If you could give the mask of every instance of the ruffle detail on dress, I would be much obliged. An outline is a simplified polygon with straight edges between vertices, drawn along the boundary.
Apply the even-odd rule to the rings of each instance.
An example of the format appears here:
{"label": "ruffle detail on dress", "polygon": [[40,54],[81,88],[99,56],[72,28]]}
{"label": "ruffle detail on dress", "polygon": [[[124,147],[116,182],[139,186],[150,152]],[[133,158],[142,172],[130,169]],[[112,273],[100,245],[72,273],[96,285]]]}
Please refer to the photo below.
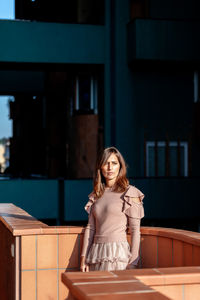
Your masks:
{"label": "ruffle detail on dress", "polygon": [[118,262],[128,263],[131,257],[130,248],[129,243],[125,241],[123,242],[102,243],[93,243],[90,250],[86,260],[86,263],[91,264],[107,262],[113,263]]}
{"label": "ruffle detail on dress", "polygon": [[90,214],[91,208],[95,201],[95,196],[93,191],[91,194],[90,192],[89,196],[88,194],[89,200],[85,206],[84,209],[88,212],[86,213]]}
{"label": "ruffle detail on dress", "polygon": [[127,266],[127,264],[128,263],[124,262],[117,261],[113,263],[109,262],[104,262],[92,264],[89,264],[89,270],[92,271],[110,271],[125,270]]}
{"label": "ruffle detail on dress", "polygon": [[[140,190],[135,187],[131,185],[130,186],[123,196],[124,201],[123,212],[130,217],[142,219],[144,217],[144,213],[143,202],[144,195]],[[135,202],[133,199],[134,198],[138,198],[140,199],[140,203]]]}

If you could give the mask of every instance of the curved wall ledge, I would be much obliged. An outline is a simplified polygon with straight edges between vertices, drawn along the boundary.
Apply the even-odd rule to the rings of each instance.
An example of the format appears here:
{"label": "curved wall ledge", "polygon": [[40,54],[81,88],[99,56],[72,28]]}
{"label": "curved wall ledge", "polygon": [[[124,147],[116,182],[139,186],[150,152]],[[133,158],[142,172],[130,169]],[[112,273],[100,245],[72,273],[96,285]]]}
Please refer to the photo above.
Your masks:
{"label": "curved wall ledge", "polygon": [[[72,285],[72,275],[78,276],[78,280],[85,280],[84,274],[79,272],[80,258],[84,228],[71,226],[49,226],[39,221],[20,208],[12,204],[0,204],[0,299],[53,299],[65,299],[68,295],[68,288],[61,282],[61,274],[66,271],[71,273],[65,273],[63,280],[64,284],[71,282],[68,287]],[[168,291],[171,291],[170,299],[190,299],[188,298],[173,298],[171,294],[177,295],[180,291],[184,291],[185,295],[194,288],[200,292],[200,233],[168,228],[141,227],[141,259],[139,265],[140,269],[128,271],[119,271],[123,278],[133,276],[144,285],[148,285],[149,290],[156,289],[157,293],[155,297],[159,296],[161,291],[165,298],[158,299],[166,299],[166,285]],[[97,278],[101,277],[100,272],[97,272]],[[127,237],[130,242],[129,233]]]}

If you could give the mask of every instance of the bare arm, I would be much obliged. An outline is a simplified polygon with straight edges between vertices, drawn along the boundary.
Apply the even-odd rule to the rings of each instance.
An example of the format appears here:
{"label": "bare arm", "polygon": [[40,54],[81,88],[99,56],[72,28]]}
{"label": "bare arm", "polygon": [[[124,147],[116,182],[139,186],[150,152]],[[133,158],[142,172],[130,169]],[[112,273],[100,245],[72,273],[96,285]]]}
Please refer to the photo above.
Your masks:
{"label": "bare arm", "polygon": [[[137,218],[136,214],[135,216],[136,211],[133,207],[134,212],[128,217],[128,222],[129,228],[131,235],[131,255],[132,255],[129,261],[129,263],[127,267],[128,269],[137,267],[138,262],[140,257],[139,258],[140,242],[140,225],[141,221],[140,217]],[[138,198],[132,198],[132,200],[136,203],[140,205],[141,203],[140,199]],[[132,214],[132,218],[131,216]]]}
{"label": "bare arm", "polygon": [[95,222],[94,217],[92,212],[91,210],[91,214],[90,212],[88,223],[85,229],[83,241],[83,244],[81,256],[81,261],[80,268],[82,272],[86,272],[89,271],[88,265],[85,262],[87,256],[91,247],[93,240],[95,232]]}
{"label": "bare arm", "polygon": [[132,255],[129,261],[127,268],[133,268],[137,266],[139,259],[140,238],[140,219],[133,218],[129,217],[129,227],[131,235],[131,255]]}

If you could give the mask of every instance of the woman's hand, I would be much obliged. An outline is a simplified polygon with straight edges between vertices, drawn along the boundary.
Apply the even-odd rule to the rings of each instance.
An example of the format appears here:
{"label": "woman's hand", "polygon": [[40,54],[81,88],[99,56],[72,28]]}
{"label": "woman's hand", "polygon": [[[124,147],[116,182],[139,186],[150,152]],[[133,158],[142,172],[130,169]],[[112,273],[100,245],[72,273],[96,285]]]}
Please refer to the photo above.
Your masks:
{"label": "woman's hand", "polygon": [[84,264],[81,264],[80,269],[82,272],[89,272],[89,267],[86,263],[82,263]]}
{"label": "woman's hand", "polygon": [[83,272],[89,272],[89,268],[88,264],[85,263],[85,257],[83,256],[81,256],[80,270]]}

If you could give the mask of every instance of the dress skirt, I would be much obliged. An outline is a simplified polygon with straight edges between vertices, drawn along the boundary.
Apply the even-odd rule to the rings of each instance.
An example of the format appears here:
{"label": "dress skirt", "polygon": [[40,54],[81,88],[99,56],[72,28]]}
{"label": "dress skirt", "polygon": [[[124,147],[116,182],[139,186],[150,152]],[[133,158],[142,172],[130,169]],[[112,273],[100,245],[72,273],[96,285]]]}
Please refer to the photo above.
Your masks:
{"label": "dress skirt", "polygon": [[89,266],[89,270],[91,271],[104,270],[110,271],[117,270],[125,270],[131,257],[130,248],[130,247],[127,241],[126,241],[121,242],[99,243],[93,243],[91,247],[87,257],[86,262]]}

